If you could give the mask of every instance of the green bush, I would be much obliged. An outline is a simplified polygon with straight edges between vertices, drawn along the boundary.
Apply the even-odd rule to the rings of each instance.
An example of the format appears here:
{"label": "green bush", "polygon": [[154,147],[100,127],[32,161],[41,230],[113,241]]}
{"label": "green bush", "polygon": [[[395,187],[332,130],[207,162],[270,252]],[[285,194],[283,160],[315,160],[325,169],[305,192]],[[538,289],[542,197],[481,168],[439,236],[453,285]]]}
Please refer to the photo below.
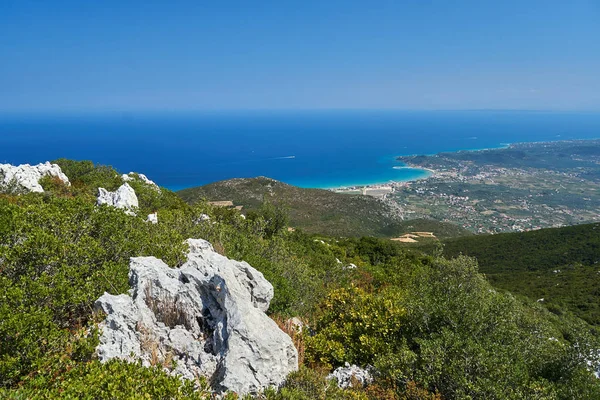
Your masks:
{"label": "green bush", "polygon": [[370,293],[358,289],[334,291],[322,304],[322,312],[316,324],[316,335],[307,339],[307,351],[312,360],[338,365],[347,362],[364,366],[370,363],[402,396],[408,382],[417,382],[432,393],[438,392],[445,398],[505,398],[512,399],[535,398],[571,398],[564,394],[578,384],[582,392],[597,393],[600,386],[588,370],[587,362],[599,346],[587,325],[581,321],[560,319],[537,304],[523,304],[510,295],[496,292],[477,271],[477,266],[473,259],[461,257],[454,260],[436,259],[429,265],[414,265],[409,279],[403,288],[392,286]]}
{"label": "green bush", "polygon": [[112,166],[96,165],[91,161],[79,161],[60,158],[51,162],[59,165],[63,173],[69,178],[71,185],[71,190],[74,195],[93,197],[97,196],[97,188],[102,187],[112,192],[124,183],[120,175]]}
{"label": "green bush", "polygon": [[302,368],[298,371],[290,374],[280,390],[279,391],[269,390],[265,393],[266,400],[367,400],[370,398],[361,390],[347,389],[345,390],[338,388],[334,380],[326,380],[326,373],[306,368]]}
{"label": "green bush", "polygon": [[17,389],[0,391],[1,398],[10,399],[113,399],[165,399],[180,400],[208,399],[212,398],[204,381],[193,382],[169,375],[158,367],[146,368],[138,364],[117,360],[112,360],[103,364],[97,361],[65,365],[40,374]]}
{"label": "green bush", "polygon": [[405,311],[400,300],[401,294],[392,290],[386,290],[378,294],[368,293],[361,289],[354,287],[347,289],[340,289],[332,291],[322,305],[322,314],[316,326],[317,334],[306,338],[309,354],[313,356],[313,361],[334,365],[342,365],[346,362],[361,365],[371,365],[382,355],[395,351],[397,346],[402,344],[402,333]]}

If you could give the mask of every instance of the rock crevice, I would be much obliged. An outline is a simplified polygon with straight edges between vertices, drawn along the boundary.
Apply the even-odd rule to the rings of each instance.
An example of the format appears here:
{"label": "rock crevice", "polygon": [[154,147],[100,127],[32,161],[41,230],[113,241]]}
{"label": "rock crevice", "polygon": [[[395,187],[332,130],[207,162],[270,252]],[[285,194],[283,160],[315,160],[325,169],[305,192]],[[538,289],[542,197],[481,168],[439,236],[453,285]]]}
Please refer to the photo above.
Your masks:
{"label": "rock crevice", "polygon": [[132,257],[130,265],[130,293],[116,296],[105,293],[95,304],[108,316],[101,326],[102,332],[97,352],[101,361],[117,358],[132,360],[140,359],[144,365],[160,365],[187,379],[206,376],[216,391],[232,390],[240,394],[255,393],[267,387],[280,385],[288,374],[298,368],[298,354],[290,338],[265,313],[273,296],[273,287],[262,274],[246,263],[234,261],[216,253],[207,241],[189,239],[188,261],[179,268],[171,268],[155,257]]}

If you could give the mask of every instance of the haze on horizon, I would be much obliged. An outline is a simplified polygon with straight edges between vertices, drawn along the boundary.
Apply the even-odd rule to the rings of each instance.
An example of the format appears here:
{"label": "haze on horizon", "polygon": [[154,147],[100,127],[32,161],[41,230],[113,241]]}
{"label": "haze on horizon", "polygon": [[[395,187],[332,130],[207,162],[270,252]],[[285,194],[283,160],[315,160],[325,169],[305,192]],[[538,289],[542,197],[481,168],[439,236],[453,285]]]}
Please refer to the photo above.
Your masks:
{"label": "haze on horizon", "polygon": [[103,2],[4,0],[0,4],[0,112],[39,112],[167,110],[304,109],[518,109],[600,111],[600,4],[597,0],[465,1],[386,1],[370,2],[347,0],[289,2],[107,1]]}

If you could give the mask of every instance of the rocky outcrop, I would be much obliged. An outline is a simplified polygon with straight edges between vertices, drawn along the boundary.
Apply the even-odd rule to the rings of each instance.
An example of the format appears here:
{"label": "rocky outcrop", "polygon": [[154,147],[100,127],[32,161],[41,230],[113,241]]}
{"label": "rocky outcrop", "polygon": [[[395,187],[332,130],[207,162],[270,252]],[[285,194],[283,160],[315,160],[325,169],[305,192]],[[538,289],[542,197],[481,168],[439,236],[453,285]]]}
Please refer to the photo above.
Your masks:
{"label": "rocky outcrop", "polygon": [[117,358],[132,360],[140,359],[144,365],[160,364],[187,379],[193,379],[197,376],[206,376],[216,392],[231,390],[240,394],[255,393],[267,387],[280,385],[288,374],[297,369],[298,355],[291,339],[265,313],[273,296],[273,287],[261,273],[246,263],[231,260],[215,252],[207,241],[189,239],[188,261],[179,268],[170,268],[162,261],[153,257],[131,258],[129,279],[131,287],[130,293],[116,296],[105,293],[95,304],[107,314],[106,319],[101,325],[102,332],[97,352],[101,361]]}
{"label": "rocky outcrop", "polygon": [[147,177],[146,175],[133,172],[129,172],[128,174],[122,174],[122,178],[124,182],[128,182],[134,180],[136,176],[138,178],[145,183],[149,185],[154,187],[155,189],[160,190],[159,186],[154,182]]}
{"label": "rocky outcrop", "polygon": [[346,388],[350,387],[355,383],[360,385],[365,386],[373,382],[373,378],[370,369],[364,369],[357,366],[346,363],[344,367],[339,367],[326,377],[329,379],[336,379],[339,388]]}
{"label": "rocky outcrop", "polygon": [[100,205],[106,204],[118,208],[126,210],[129,213],[133,214],[133,211],[139,207],[138,198],[133,188],[129,184],[125,183],[114,192],[110,192],[103,188],[98,188],[99,191],[97,199],[97,204]]}
{"label": "rocky outcrop", "polygon": [[14,183],[20,188],[32,192],[37,192],[41,193],[45,191],[39,183],[40,179],[45,176],[51,176],[59,179],[66,184],[70,185],[69,179],[62,171],[59,165],[47,162],[45,163],[36,165],[22,164],[24,165],[15,166],[8,164],[0,164],[0,186],[7,185]]}

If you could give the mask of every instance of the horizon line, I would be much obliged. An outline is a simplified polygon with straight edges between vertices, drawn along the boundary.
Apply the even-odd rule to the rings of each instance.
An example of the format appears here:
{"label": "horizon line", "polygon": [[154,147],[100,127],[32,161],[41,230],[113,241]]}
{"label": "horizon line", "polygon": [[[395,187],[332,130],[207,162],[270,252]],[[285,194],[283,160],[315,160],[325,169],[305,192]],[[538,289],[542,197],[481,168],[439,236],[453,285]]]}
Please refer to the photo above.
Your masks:
{"label": "horizon line", "polygon": [[549,108],[545,109],[525,108],[426,108],[354,108],[350,107],[346,108],[342,107],[336,108],[231,108],[211,109],[207,108],[203,109],[170,109],[166,108],[160,109],[90,109],[86,110],[82,109],[70,109],[50,110],[46,109],[28,110],[0,110],[0,116],[23,115],[74,115],[97,114],[119,114],[126,116],[129,114],[147,114],[151,113],[170,114],[184,114],[195,113],[199,114],[220,113],[275,113],[298,112],[412,112],[416,113],[439,112],[507,112],[552,113],[574,113],[591,114],[600,113],[600,109],[562,109]]}

